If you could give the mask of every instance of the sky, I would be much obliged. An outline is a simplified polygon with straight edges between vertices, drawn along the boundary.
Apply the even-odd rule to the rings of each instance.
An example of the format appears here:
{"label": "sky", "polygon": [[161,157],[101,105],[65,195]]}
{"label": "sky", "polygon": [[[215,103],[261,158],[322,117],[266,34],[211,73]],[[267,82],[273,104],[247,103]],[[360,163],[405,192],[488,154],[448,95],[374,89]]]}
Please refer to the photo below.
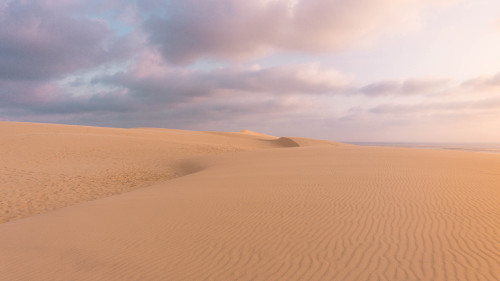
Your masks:
{"label": "sky", "polygon": [[18,121],[118,127],[154,127],[195,130],[236,131],[248,129],[278,136],[297,136],[356,142],[500,142],[500,0],[147,0],[138,1],[102,0],[0,0],[0,121]]}

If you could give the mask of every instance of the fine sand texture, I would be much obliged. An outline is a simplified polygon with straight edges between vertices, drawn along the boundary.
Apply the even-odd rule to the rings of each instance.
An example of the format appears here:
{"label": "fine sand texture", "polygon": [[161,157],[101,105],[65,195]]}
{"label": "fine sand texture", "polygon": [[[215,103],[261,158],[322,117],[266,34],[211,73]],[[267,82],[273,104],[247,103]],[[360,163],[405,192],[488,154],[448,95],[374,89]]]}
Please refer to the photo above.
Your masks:
{"label": "fine sand texture", "polygon": [[[117,129],[38,124],[0,123],[1,164],[0,183],[2,195],[2,211],[18,213],[0,225],[0,280],[413,280],[499,280],[500,272],[500,155],[455,151],[397,148],[362,147],[302,138],[277,138],[247,131],[238,133],[197,132],[156,129]],[[140,176],[134,175],[124,180],[135,169],[140,169]],[[53,184],[61,184],[59,192],[54,193]],[[33,202],[36,211],[23,208]]]}
{"label": "fine sand texture", "polygon": [[284,146],[275,137],[249,132],[239,133],[197,132],[178,130],[156,129],[122,129],[9,122],[0,122],[0,223],[95,199],[125,192],[188,173],[180,161],[191,156],[195,156],[267,148]]}

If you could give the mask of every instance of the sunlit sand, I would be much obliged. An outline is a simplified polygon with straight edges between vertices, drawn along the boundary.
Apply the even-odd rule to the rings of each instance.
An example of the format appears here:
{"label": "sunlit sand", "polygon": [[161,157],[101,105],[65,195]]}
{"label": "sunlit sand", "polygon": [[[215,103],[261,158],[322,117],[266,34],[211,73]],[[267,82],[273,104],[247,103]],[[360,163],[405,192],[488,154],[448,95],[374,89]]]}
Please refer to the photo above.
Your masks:
{"label": "sunlit sand", "polygon": [[5,122],[0,124],[0,280],[486,280],[497,280],[500,275],[500,154],[402,148],[364,147],[333,142],[291,137],[281,138],[245,130],[237,133],[205,132],[161,129],[125,129]]}

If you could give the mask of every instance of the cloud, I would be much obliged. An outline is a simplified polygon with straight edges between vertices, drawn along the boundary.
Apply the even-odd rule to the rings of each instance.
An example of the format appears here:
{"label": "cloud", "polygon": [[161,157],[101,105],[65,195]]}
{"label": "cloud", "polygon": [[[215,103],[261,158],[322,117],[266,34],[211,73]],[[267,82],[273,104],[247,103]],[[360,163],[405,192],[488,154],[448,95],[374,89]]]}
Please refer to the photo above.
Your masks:
{"label": "cloud", "polygon": [[[412,136],[411,125],[425,118],[429,127],[452,116],[458,120],[479,120],[485,116],[494,116],[498,121],[500,74],[478,77],[464,81],[419,77],[405,80],[383,79],[366,84],[358,84],[355,76],[338,71],[331,56],[314,56],[320,52],[334,53],[389,38],[392,33],[418,26],[419,15],[427,5],[434,5],[436,1],[396,0],[180,0],[108,1],[55,0],[14,1],[0,0],[0,120],[40,121],[125,127],[146,126],[198,129],[240,130],[243,126],[281,134],[295,134],[300,130],[313,136],[328,137],[338,130],[346,136],[358,137],[389,133],[389,129],[408,127],[405,132]],[[233,63],[240,60],[273,53],[282,53],[263,61]],[[315,63],[283,63],[283,58],[297,61],[296,53],[300,61],[314,57]],[[348,66],[345,57],[339,59],[346,69],[356,69]],[[381,56],[377,61],[384,63],[391,57]],[[360,55],[358,61],[372,58]],[[198,64],[182,65],[200,60]]]}
{"label": "cloud", "polygon": [[[358,92],[374,98],[385,96],[391,96],[395,99],[386,100],[379,104],[371,107],[365,110],[356,107],[356,112],[367,112],[375,114],[381,114],[397,116],[409,115],[434,114],[456,114],[474,112],[480,114],[492,110],[496,110],[500,109],[500,99],[498,96],[498,90],[500,86],[500,73],[495,75],[478,77],[453,85],[450,81],[441,79],[414,79],[403,81],[383,81],[370,84],[360,88]],[[410,99],[410,97],[417,95],[418,99]]]}
{"label": "cloud", "polygon": [[[317,63],[263,68],[259,66],[245,67],[232,67],[220,68],[208,71],[179,69],[164,66],[146,61],[139,60],[138,65],[134,65],[127,71],[95,78],[93,83],[101,83],[107,85],[123,87],[129,91],[130,95],[139,101],[156,105],[168,103],[175,103],[200,100],[215,97],[239,96],[243,97],[247,95],[256,96],[260,95],[287,96],[297,94],[327,94],[336,93],[349,85],[351,80],[349,76],[342,74],[335,69],[323,66]],[[148,72],[144,69],[156,68],[154,72]]]}
{"label": "cloud", "polygon": [[360,88],[359,92],[368,96],[376,96],[399,95],[419,95],[434,94],[437,92],[445,90],[449,81],[445,79],[410,79],[405,81],[382,81],[374,83],[369,84]]}
{"label": "cloud", "polygon": [[470,89],[478,91],[485,91],[492,90],[500,88],[500,73],[497,74],[492,76],[487,76],[479,77],[472,79],[466,81],[462,83],[461,87]]}
{"label": "cloud", "polygon": [[[163,6],[155,6],[164,13],[150,13],[148,20],[144,22],[143,28],[149,34],[150,42],[158,47],[169,62],[174,63],[185,64],[201,58],[212,57],[226,59],[239,59],[260,54],[267,53],[272,50],[285,50],[311,52],[328,52],[341,50],[347,47],[370,41],[384,34],[406,29],[418,25],[418,13],[429,2],[412,0],[399,1],[385,0],[261,0],[254,1],[224,0],[205,1],[201,0],[174,0]],[[151,5],[144,5],[143,9],[150,9]]]}
{"label": "cloud", "polygon": [[40,114],[75,114],[100,111],[104,112],[123,111],[130,110],[133,103],[123,90],[119,91],[111,91],[103,93],[97,93],[86,95],[75,95],[55,83],[47,82],[31,81],[25,82],[21,85],[15,82],[10,82],[0,81],[0,110],[21,110],[25,112]]}
{"label": "cloud", "polygon": [[56,78],[69,73],[97,66],[123,58],[131,52],[131,45],[123,38],[118,38],[105,21],[77,14],[81,1],[9,1],[1,0],[0,25],[0,79],[19,80],[39,80]]}
{"label": "cloud", "polygon": [[[496,100],[485,99],[474,89],[495,86],[500,75],[471,79],[455,85],[445,79],[419,78],[404,80],[380,81],[356,87],[353,78],[325,65],[315,63],[267,67],[255,66],[229,66],[206,70],[170,67],[165,63],[163,57],[151,47],[135,57],[127,69],[110,74],[96,73],[85,80],[79,75],[63,84],[52,81],[30,81],[21,84],[16,81],[0,81],[0,107],[5,111],[20,110],[30,116],[37,115],[43,118],[55,115],[73,120],[85,120],[117,126],[146,125],[150,122],[179,127],[192,124],[224,122],[227,118],[240,121],[260,113],[262,118],[287,114],[311,118],[330,118],[334,116],[346,121],[362,117],[368,123],[370,116],[384,115],[400,117],[415,114],[444,114],[451,112],[477,111],[495,109]],[[457,100],[451,104],[445,100],[451,95],[457,96]],[[354,101],[354,105],[346,112],[340,108],[348,108]],[[140,118],[134,121],[128,115]],[[104,122],[100,116],[107,116]]]}
{"label": "cloud", "polygon": [[161,57],[152,50],[144,52],[133,61],[126,70],[110,74],[97,73],[88,77],[76,76],[63,82],[31,80],[20,83],[16,81],[0,80],[0,112],[22,112],[27,116],[38,115],[41,119],[55,115],[71,119],[79,117],[90,118],[88,114],[96,114],[95,122],[100,122],[100,116],[123,116],[115,120],[114,126],[125,126],[123,114],[134,116],[141,111],[143,116],[153,116],[160,112],[169,112],[169,115],[159,114],[168,119],[183,117],[179,124],[191,123],[198,118],[208,122],[222,116],[228,119],[230,114],[235,114],[231,119],[236,119],[238,115],[245,116],[268,110],[277,113],[297,110],[306,103],[297,101],[297,96],[304,96],[306,101],[310,95],[323,95],[338,94],[351,83],[351,77],[343,74],[332,68],[316,63],[263,68],[257,65],[245,67],[239,66],[218,68],[211,70],[193,70],[181,68],[171,68],[164,64]]}
{"label": "cloud", "polygon": [[442,101],[430,101],[414,104],[383,104],[375,107],[369,110],[370,112],[380,114],[404,115],[427,114],[433,114],[454,113],[452,114],[473,112],[482,113],[492,110],[496,111],[500,109],[500,97],[493,97],[491,98],[469,99],[470,100],[448,102]]}

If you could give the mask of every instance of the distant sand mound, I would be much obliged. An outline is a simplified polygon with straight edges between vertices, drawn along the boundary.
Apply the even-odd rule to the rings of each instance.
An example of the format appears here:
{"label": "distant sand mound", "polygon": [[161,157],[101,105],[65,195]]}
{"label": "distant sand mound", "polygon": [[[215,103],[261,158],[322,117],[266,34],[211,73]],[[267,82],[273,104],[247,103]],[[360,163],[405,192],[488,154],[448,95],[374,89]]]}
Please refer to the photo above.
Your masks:
{"label": "distant sand mound", "polygon": [[344,144],[330,141],[313,139],[308,138],[292,137],[281,137],[279,138],[274,140],[270,140],[270,141],[278,146],[283,147],[296,147],[317,146],[333,146],[346,145]]}
{"label": "distant sand mound", "polygon": [[300,147],[300,145],[291,138],[287,137],[281,137],[276,140],[273,140],[271,141],[278,145],[284,147]]}

